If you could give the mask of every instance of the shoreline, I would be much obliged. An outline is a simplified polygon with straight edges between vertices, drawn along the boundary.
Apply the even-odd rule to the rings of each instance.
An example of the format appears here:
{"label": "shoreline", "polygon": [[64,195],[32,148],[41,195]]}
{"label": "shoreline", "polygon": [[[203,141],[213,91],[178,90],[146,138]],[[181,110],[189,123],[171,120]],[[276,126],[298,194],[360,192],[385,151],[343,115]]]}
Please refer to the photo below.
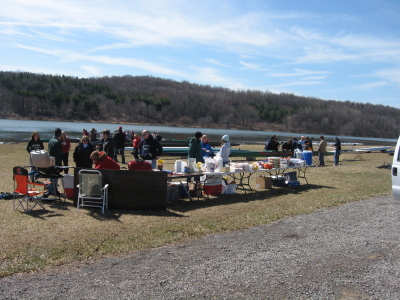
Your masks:
{"label": "shoreline", "polygon": [[[330,140],[337,136],[340,138],[343,143],[362,143],[365,145],[371,145],[392,146],[397,144],[397,138],[360,137],[354,136],[346,136],[324,134],[300,133],[252,129],[228,128],[216,127],[212,128],[212,123],[206,127],[190,127],[173,124],[156,124],[134,123],[124,122],[116,123],[98,122],[92,119],[86,123],[77,120],[67,121],[61,119],[37,120],[32,120],[27,118],[21,119],[7,118],[9,119],[0,119],[4,127],[0,132],[1,138],[0,142],[19,142],[23,140],[29,139],[31,132],[28,128],[34,128],[43,134],[41,138],[51,138],[53,126],[60,127],[56,124],[52,124],[50,129],[44,122],[54,122],[52,123],[62,122],[70,125],[66,130],[68,135],[73,138],[79,138],[83,127],[87,129],[93,124],[99,133],[101,124],[106,124],[111,127],[121,125],[123,126],[144,127],[140,129],[136,128],[127,129],[136,131],[147,127],[156,127],[153,129],[147,128],[155,132],[159,131],[164,138],[168,139],[185,140],[193,134],[196,129],[203,128],[210,138],[210,140],[218,140],[220,134],[222,135],[227,134],[231,136],[233,141],[243,144],[246,143],[251,143],[261,144],[268,140],[271,134],[277,135],[280,142],[283,142],[295,136],[299,139],[301,135],[313,137],[314,141],[318,141],[320,135],[324,135],[326,140]],[[32,122],[31,124],[18,125],[17,121]],[[107,122],[115,122],[115,120],[111,120]],[[63,127],[68,125],[59,124]],[[79,124],[86,124],[80,127]],[[38,121],[38,125],[33,123]],[[276,128],[276,130],[285,130]],[[6,121],[10,121],[8,125]]]}

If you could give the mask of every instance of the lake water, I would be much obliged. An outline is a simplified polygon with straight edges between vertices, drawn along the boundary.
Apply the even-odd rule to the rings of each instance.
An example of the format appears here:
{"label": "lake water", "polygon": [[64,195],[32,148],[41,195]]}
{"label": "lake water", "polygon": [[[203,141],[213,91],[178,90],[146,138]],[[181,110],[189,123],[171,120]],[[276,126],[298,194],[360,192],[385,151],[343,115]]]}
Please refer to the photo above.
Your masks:
{"label": "lake water", "polygon": [[[120,125],[124,130],[140,133],[145,129],[151,132],[159,132],[163,138],[184,140],[195,135],[193,134],[198,130],[208,135],[210,140],[220,140],[222,136],[226,134],[230,136],[231,141],[242,143],[264,143],[271,135],[276,134],[280,141],[284,141],[295,136],[297,137],[304,136],[314,137],[315,141],[319,141],[319,135],[304,133],[278,132],[247,130],[220,129],[206,128],[174,127],[146,125],[132,125],[108,123],[61,122],[55,121],[16,120],[6,119],[0,119],[0,142],[15,142],[30,139],[31,135],[33,131],[38,131],[42,139],[48,139],[53,136],[55,127],[67,132],[67,135],[73,138],[80,138],[82,135],[82,130],[85,129],[89,131],[94,128],[99,132],[105,129],[109,129],[113,133]],[[397,139],[368,138],[362,137],[338,136],[342,142],[364,143],[366,145],[386,145],[391,146],[396,144]],[[324,135],[329,144],[336,136],[329,135]]]}

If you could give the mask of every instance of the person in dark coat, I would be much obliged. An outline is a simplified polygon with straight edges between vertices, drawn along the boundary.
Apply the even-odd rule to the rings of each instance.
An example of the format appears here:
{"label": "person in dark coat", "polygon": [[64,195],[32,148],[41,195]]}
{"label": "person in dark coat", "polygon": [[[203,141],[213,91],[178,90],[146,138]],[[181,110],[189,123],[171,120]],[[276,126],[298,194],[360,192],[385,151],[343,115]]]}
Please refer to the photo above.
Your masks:
{"label": "person in dark coat", "polygon": [[90,157],[91,153],[95,150],[93,146],[90,142],[88,136],[82,136],[81,141],[76,147],[73,154],[73,158],[75,163],[76,163],[76,167],[83,168],[92,168],[92,160]]}
{"label": "person in dark coat", "polygon": [[90,131],[90,142],[96,142],[97,140],[97,132],[95,128],[91,128],[93,129]]}
{"label": "person in dark coat", "polygon": [[288,151],[288,152],[292,151],[292,140],[289,139],[289,140],[283,143],[282,146],[282,150],[284,151]]}
{"label": "person in dark coat", "polygon": [[297,149],[302,150],[302,148],[300,143],[296,137],[293,137],[292,142],[292,150],[294,153],[295,149]]}
{"label": "person in dark coat", "polygon": [[[277,139],[276,135],[272,135],[270,139],[266,142],[264,149],[266,151],[272,151],[270,150],[278,151],[279,143],[278,141],[277,143]],[[277,144],[278,142],[278,146]]]}
{"label": "person in dark coat", "polygon": [[151,135],[148,130],[144,130],[142,133],[142,138],[140,144],[140,157],[145,160],[155,160],[159,158],[161,156],[163,149],[158,140]]}
{"label": "person in dark coat", "polygon": [[125,134],[122,130],[122,127],[120,126],[114,135],[114,144],[115,148],[114,149],[114,153],[113,157],[116,162],[118,162],[117,155],[120,154],[121,156],[121,160],[122,164],[125,164],[125,154],[124,154],[126,138]]}
{"label": "person in dark coat", "polygon": [[311,151],[313,150],[312,141],[309,137],[306,137],[304,144],[304,148],[303,151],[306,150],[311,150]]}
{"label": "person in dark coat", "polygon": [[102,138],[99,143],[99,151],[103,151],[111,158],[115,157],[114,156],[114,148],[115,150],[114,142],[113,138],[110,137],[110,131],[108,130],[103,130],[102,133]]}
{"label": "person in dark coat", "polygon": [[196,160],[196,162],[204,162],[203,155],[202,156],[203,151],[202,150],[201,139],[203,135],[202,134],[200,131],[196,131],[198,132],[195,132],[195,136],[191,138],[190,137],[188,141],[189,145],[188,158],[195,158]]}
{"label": "person in dark coat", "polygon": [[[54,133],[54,137],[48,142],[48,151],[49,155],[54,157],[55,161],[55,166],[62,166],[62,151],[61,132],[62,132],[60,128],[56,128]],[[58,190],[58,178],[50,178],[50,182],[51,182],[48,189],[48,192],[44,194],[44,197],[46,197],[50,194],[59,196],[60,194]]]}

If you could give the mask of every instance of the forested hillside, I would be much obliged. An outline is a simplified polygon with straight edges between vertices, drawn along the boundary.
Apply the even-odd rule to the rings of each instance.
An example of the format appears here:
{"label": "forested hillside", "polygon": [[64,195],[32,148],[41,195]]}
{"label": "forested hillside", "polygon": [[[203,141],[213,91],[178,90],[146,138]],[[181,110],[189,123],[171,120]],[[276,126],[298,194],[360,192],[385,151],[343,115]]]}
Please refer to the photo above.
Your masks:
{"label": "forested hillside", "polygon": [[397,138],[400,130],[400,110],[388,106],[336,101],[329,101],[283,93],[279,94],[251,90],[235,91],[224,88],[207,86],[146,76],[131,77],[131,76],[82,79],[71,77],[12,72],[0,72],[0,118],[19,118],[45,120],[49,119],[71,121],[96,121],[128,123],[141,123],[178,126],[208,127],[270,130],[324,134]]}

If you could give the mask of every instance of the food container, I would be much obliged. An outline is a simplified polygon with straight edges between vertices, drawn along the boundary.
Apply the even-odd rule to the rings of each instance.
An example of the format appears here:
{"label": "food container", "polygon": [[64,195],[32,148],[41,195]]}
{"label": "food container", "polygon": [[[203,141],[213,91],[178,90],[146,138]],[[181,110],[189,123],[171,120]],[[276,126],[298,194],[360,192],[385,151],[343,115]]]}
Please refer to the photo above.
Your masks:
{"label": "food container", "polygon": [[157,160],[157,169],[161,171],[163,170],[163,168],[164,160]]}

